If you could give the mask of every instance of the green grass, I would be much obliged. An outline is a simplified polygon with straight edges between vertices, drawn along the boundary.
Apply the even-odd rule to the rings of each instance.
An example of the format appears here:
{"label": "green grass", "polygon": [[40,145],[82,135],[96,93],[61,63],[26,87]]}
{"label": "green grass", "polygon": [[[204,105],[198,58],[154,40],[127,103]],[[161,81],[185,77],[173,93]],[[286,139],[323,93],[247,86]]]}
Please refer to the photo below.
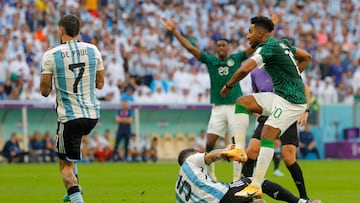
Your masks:
{"label": "green grass", "polygon": [[[123,202],[136,203],[163,203],[175,202],[174,193],[174,185],[177,177],[178,167],[176,163],[127,163],[79,164],[80,178],[80,182],[83,188],[84,194],[84,198],[87,203],[119,203]],[[66,192],[61,180],[57,164],[2,164],[0,167],[0,196],[1,202],[23,203],[54,202],[61,202],[61,198]],[[359,197],[357,196],[360,183],[360,177],[359,172],[360,164],[359,160],[327,160],[323,161],[299,161],[303,171],[308,192],[311,198],[320,199],[325,203],[359,202]],[[285,177],[275,177],[271,175],[272,171],[272,166],[270,166],[267,178],[279,183],[287,188],[295,194],[297,194],[296,187],[283,163],[281,163],[281,170],[285,173]],[[232,175],[232,163],[221,162],[216,164],[216,172],[219,180],[229,182]],[[264,198],[269,202],[277,202],[266,197]]]}

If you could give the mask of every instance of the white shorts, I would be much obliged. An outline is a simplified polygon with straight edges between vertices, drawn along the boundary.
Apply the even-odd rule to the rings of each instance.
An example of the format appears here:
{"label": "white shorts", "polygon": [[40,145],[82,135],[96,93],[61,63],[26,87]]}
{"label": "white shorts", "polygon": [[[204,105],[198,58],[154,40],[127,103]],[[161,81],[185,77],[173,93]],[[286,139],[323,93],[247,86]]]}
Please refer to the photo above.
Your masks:
{"label": "white shorts", "polygon": [[238,129],[240,129],[240,123],[239,114],[235,114],[235,104],[231,104],[227,105],[215,105],[212,107],[210,119],[208,125],[207,133],[209,134],[213,134],[217,135],[224,138],[227,131],[228,128],[229,130],[229,135],[232,136],[234,132]]}
{"label": "white shorts", "polygon": [[252,94],[258,104],[262,107],[262,111],[261,115],[269,116],[264,125],[269,125],[275,128],[281,129],[280,135],[288,129],[288,127],[292,125],[305,111],[307,104],[295,104],[291,103],[279,96],[271,92],[264,92]]}

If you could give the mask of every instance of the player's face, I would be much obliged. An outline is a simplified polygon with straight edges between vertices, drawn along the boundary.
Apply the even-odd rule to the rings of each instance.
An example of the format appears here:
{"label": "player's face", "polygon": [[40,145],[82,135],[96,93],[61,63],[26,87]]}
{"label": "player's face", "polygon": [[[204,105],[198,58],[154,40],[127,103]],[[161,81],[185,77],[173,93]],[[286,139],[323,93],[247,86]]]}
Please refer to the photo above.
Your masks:
{"label": "player's face", "polygon": [[229,46],[228,47],[228,42],[224,40],[220,40],[218,41],[217,42],[217,53],[220,59],[221,58],[226,58],[228,54]]}
{"label": "player's face", "polygon": [[249,28],[249,31],[247,35],[247,40],[248,38],[251,47],[255,47],[259,44],[259,40],[260,36],[258,32],[259,30],[258,28],[257,30],[254,24],[251,24]]}

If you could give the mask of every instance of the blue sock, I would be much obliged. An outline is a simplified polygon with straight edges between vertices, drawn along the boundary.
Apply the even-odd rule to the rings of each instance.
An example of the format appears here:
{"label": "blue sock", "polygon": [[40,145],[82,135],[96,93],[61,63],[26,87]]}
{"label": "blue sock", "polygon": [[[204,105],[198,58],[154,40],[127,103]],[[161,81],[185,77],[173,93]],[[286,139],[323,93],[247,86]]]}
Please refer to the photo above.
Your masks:
{"label": "blue sock", "polygon": [[70,199],[72,203],[84,203],[83,197],[82,196],[80,192],[75,192],[77,193],[74,193],[70,195],[69,196]]}

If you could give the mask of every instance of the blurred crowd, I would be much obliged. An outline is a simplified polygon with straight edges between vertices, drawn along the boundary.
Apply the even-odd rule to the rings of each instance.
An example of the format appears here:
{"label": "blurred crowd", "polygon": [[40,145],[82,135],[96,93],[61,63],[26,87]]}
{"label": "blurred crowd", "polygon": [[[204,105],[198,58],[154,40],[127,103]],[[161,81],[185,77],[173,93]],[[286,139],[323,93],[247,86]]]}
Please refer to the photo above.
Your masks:
{"label": "blurred crowd", "polygon": [[160,17],[172,18],[178,25],[178,29],[195,45],[202,51],[214,53],[216,39],[229,38],[232,53],[243,50],[248,46],[247,34],[250,18],[257,15],[269,16],[271,12],[280,12],[282,16],[274,32],[274,36],[288,39],[295,45],[308,51],[313,55],[313,60],[304,74],[304,79],[309,85],[314,99],[319,104],[345,103],[350,104],[354,103],[354,95],[360,95],[360,67],[359,63],[360,49],[357,45],[360,41],[360,1],[353,0],[220,0],[81,0],[0,0],[0,100],[35,100],[43,102],[54,102],[55,98],[54,92],[47,98],[43,98],[39,92],[39,81],[41,69],[41,57],[46,50],[59,44],[57,29],[57,22],[61,15],[72,13],[80,17],[83,24],[79,40],[96,44],[102,53],[106,70],[106,83],[104,89],[97,92],[98,98],[105,101],[118,102],[123,99],[141,103],[209,103],[209,92],[210,84],[205,65],[201,64],[178,43],[161,25]]}
{"label": "blurred crowd", "polygon": [[[128,146],[125,146],[123,142],[117,151],[114,150],[115,138],[109,129],[107,129],[102,133],[96,131],[87,136],[82,136],[81,148],[82,158],[81,162],[87,163],[113,161],[113,154],[116,153],[120,158],[116,161],[133,162],[145,162],[150,161],[155,163],[158,159],[158,138],[156,137],[137,136],[135,133],[131,135]],[[22,136],[16,133],[12,133],[9,139],[4,143],[0,144],[0,162],[4,161],[10,163],[21,163],[25,162],[34,163],[52,163],[57,160],[56,143],[56,137],[51,135],[48,131],[43,134],[37,131],[29,135],[28,148],[24,147],[25,143]],[[128,156],[123,155],[126,149]],[[5,160],[1,159],[1,158],[5,158]]]}

